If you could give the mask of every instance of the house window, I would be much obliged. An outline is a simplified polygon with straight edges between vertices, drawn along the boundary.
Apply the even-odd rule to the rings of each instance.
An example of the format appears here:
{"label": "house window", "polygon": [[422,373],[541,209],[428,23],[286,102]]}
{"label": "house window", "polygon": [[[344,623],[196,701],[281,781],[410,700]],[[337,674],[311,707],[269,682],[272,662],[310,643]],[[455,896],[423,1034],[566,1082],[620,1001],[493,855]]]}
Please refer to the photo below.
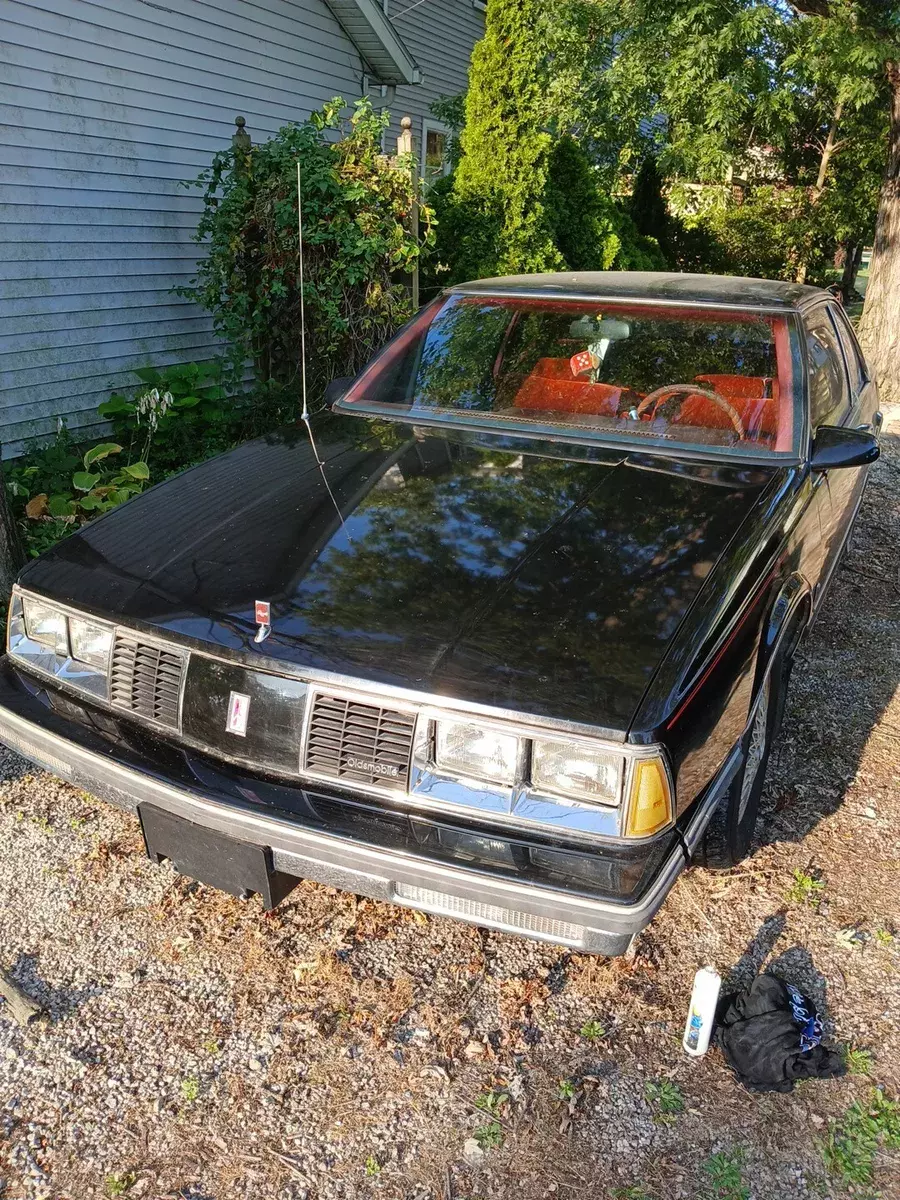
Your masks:
{"label": "house window", "polygon": [[425,118],[423,122],[423,157],[422,172],[427,186],[431,182],[444,175],[448,174],[451,168],[448,155],[449,143],[449,130],[439,123]]}

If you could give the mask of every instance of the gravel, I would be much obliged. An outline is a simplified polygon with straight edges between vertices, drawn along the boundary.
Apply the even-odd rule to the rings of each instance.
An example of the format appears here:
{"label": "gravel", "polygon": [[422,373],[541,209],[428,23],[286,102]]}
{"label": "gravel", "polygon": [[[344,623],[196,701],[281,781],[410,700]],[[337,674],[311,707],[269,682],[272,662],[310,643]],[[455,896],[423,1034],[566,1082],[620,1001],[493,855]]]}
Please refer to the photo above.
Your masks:
{"label": "gravel", "polygon": [[[759,845],[732,873],[689,872],[628,959],[596,960],[302,883],[273,915],[147,863],[134,820],[0,750],[0,962],[49,1012],[49,1021],[20,1029],[0,1007],[0,1196],[60,1200],[113,1196],[194,1200],[501,1197],[698,1197],[710,1195],[709,1156],[738,1154],[742,1179],[754,1200],[844,1195],[824,1166],[818,1139],[876,1081],[895,1094],[900,1084],[900,908],[897,897],[900,735],[898,618],[900,614],[900,446],[891,437],[873,476],[855,543],[794,677],[785,726],[768,784]],[[682,1055],[680,1038],[693,972],[710,961],[737,985],[765,966],[809,990],[824,1007],[834,1040],[872,1051],[872,1076],[804,1084],[789,1095],[749,1095],[736,1084],[716,1050],[697,1061]],[[667,1117],[645,1087],[665,1079],[678,1086],[685,1109]],[[894,1161],[876,1160],[876,1182],[886,1200],[900,1198]],[[812,903],[788,898],[798,869],[823,881]]]}

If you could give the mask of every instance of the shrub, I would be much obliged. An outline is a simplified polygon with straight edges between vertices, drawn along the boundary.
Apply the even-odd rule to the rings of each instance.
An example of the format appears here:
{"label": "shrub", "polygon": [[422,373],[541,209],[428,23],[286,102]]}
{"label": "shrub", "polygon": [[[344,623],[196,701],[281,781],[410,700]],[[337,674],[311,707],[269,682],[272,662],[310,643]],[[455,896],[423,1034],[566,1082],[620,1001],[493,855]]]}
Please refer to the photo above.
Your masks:
{"label": "shrub", "polygon": [[[297,166],[301,169],[304,233],[307,376],[311,396],[319,395],[334,376],[354,374],[411,313],[410,293],[400,277],[415,266],[422,246],[406,230],[415,197],[410,170],[397,168],[381,150],[381,138],[390,118],[374,112],[368,100],[358,101],[348,122],[341,119],[344,101],[337,97],[304,122],[285,126],[273,138],[246,151],[236,147],[218,153],[196,183],[204,189],[204,208],[196,238],[207,248],[192,287],[182,291],[212,313],[215,330],[228,345],[227,378],[236,387],[249,364],[283,415],[294,409],[300,381],[300,313],[297,190]],[[421,209],[425,242],[429,241],[429,209]]]}

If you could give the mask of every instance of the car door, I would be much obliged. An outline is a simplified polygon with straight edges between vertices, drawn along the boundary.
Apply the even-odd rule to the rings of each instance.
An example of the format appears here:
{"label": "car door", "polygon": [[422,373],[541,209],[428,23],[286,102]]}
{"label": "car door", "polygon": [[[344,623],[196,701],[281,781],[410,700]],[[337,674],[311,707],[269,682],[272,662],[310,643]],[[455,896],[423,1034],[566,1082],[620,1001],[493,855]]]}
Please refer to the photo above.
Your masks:
{"label": "car door", "polygon": [[[831,304],[821,303],[804,313],[809,387],[810,423],[813,439],[820,425],[841,426],[852,424],[854,415],[859,413],[859,397],[852,394],[847,364]],[[840,556],[857,498],[857,489],[861,487],[860,472],[852,467],[818,473],[814,480],[816,491],[815,503],[820,523],[824,550],[821,575],[816,590],[817,601],[827,584]]]}

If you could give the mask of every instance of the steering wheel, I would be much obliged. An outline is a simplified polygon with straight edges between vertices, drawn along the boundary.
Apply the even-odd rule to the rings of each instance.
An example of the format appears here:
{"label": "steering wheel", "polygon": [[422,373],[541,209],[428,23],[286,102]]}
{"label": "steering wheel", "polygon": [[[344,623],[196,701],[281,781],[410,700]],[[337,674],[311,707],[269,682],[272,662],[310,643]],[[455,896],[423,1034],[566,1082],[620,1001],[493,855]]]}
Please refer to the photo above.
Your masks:
{"label": "steering wheel", "polygon": [[655,418],[656,410],[669,399],[678,394],[699,395],[710,400],[723,409],[729,418],[738,436],[742,441],[745,437],[745,430],[739,413],[724,397],[714,390],[691,383],[663,385],[647,395],[636,408],[638,418],[653,405],[651,420]]}

